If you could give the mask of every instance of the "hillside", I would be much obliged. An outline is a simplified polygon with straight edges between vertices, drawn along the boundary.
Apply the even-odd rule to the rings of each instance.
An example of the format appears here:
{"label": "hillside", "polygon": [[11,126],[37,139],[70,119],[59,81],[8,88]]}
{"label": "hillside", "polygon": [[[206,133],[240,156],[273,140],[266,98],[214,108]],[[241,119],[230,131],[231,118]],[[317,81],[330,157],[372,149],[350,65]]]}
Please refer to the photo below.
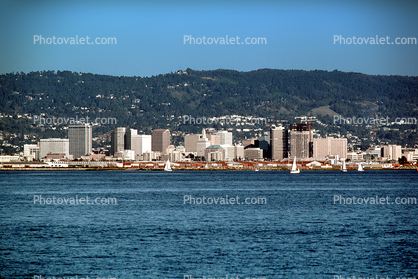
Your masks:
{"label": "hillside", "polygon": [[[147,132],[153,129],[166,127],[185,132],[194,132],[200,130],[202,126],[196,125],[182,125],[182,115],[190,115],[194,117],[218,117],[228,115],[237,115],[269,118],[274,122],[280,120],[294,121],[294,117],[305,115],[315,115],[324,123],[328,125],[326,129],[319,125],[317,128],[329,131],[342,128],[332,125],[332,112],[347,117],[388,117],[392,119],[399,117],[418,117],[418,77],[392,76],[373,76],[356,73],[318,71],[282,70],[262,69],[249,72],[241,72],[230,70],[196,71],[188,69],[184,72],[172,73],[150,77],[122,77],[63,71],[51,71],[5,74],[0,76],[0,112],[11,117],[2,117],[0,124],[0,129],[3,133],[40,134],[40,136],[65,135],[65,127],[41,127],[34,125],[28,117],[43,114],[47,117],[74,117],[88,116],[92,119],[98,117],[113,117],[117,119],[117,126],[128,126]],[[94,134],[102,134],[111,130],[115,125],[103,125],[94,129]],[[346,126],[341,130],[353,129],[353,133],[361,133],[358,128]]]}

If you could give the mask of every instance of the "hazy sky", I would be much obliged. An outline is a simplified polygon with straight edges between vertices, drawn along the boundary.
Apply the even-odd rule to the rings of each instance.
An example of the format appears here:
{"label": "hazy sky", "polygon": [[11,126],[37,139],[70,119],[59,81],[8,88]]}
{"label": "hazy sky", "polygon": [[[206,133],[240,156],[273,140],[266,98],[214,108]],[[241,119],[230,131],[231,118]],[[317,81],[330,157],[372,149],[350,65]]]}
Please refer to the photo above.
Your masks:
{"label": "hazy sky", "polygon": [[[222,68],[248,71],[262,68],[343,71],[364,73],[376,75],[409,75],[418,76],[418,44],[406,45],[394,44],[397,37],[418,37],[418,1],[227,1],[58,1],[17,1],[0,1],[0,73],[51,70],[65,70],[103,74],[131,76],[151,76],[188,68],[197,70]],[[239,37],[241,44],[203,44],[184,44],[184,35],[190,35],[195,38],[212,38]],[[117,44],[104,45],[94,44],[65,44],[62,40],[76,36],[80,38],[90,36],[90,42],[98,38],[116,38]],[[364,44],[334,44],[334,34],[345,38],[360,37]],[[267,43],[255,45],[242,43],[247,38],[265,38]],[[49,37],[61,38],[61,44],[47,44]],[[375,37],[384,38],[385,44],[370,44]],[[46,43],[34,42],[35,36],[42,36]],[[387,45],[386,36],[390,38]]]}

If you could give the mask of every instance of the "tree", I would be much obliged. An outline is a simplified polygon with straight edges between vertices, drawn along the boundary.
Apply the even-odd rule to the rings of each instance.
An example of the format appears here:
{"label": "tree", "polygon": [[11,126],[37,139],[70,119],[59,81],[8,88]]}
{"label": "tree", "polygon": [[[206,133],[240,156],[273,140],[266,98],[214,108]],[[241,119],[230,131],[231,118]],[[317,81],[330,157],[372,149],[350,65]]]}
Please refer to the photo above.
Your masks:
{"label": "tree", "polygon": [[403,165],[407,163],[408,162],[406,157],[404,156],[400,157],[402,158],[398,158],[399,165],[400,164],[402,164]]}

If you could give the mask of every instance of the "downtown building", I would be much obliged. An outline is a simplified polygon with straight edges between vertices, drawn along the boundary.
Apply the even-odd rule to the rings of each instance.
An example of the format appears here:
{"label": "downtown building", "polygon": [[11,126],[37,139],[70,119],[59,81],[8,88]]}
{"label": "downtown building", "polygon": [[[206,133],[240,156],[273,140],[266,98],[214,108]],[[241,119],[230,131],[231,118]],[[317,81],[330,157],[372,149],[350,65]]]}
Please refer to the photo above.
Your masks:
{"label": "downtown building", "polygon": [[[185,152],[189,154],[191,153],[197,156],[202,158],[205,157],[205,149],[210,146],[213,145],[221,145],[221,136],[218,134],[208,134],[206,133],[206,129],[202,129],[202,133],[200,134],[189,134],[184,137],[184,142]],[[225,142],[230,140],[225,138],[225,134],[222,135],[224,135],[223,140]],[[232,142],[232,132],[231,134],[231,138],[230,142]],[[227,137],[229,138],[229,134],[228,136]]]}
{"label": "downtown building", "polygon": [[71,125],[68,127],[69,149],[69,154],[73,156],[73,159],[80,158],[85,155],[92,153],[92,126],[88,124],[81,124],[77,125]]}
{"label": "downtown building", "polygon": [[37,144],[24,144],[24,151],[23,155],[26,160],[28,161],[39,160],[40,156],[40,150],[39,143]]}
{"label": "downtown building", "polygon": [[116,129],[111,131],[111,146],[110,155],[115,155],[115,153],[122,152],[125,150],[125,142],[126,128],[124,127],[117,127]]}
{"label": "downtown building", "polygon": [[156,152],[165,153],[167,149],[170,145],[171,141],[171,137],[170,132],[168,129],[157,129],[152,132],[152,151]]}
{"label": "downtown building", "polygon": [[325,160],[326,157],[334,156],[340,159],[347,159],[347,138],[339,138],[327,137],[325,138],[313,138],[313,157],[317,160]]}
{"label": "downtown building", "polygon": [[125,149],[133,151],[135,160],[143,160],[144,158],[143,154],[147,152],[151,152],[152,146],[152,136],[150,135],[138,135],[138,131],[135,129],[129,129],[126,131],[125,142]]}
{"label": "downtown building", "polygon": [[197,153],[197,143],[199,140],[201,136],[200,134],[188,134],[184,136],[184,142],[185,152],[188,153]]}
{"label": "downtown building", "polygon": [[49,139],[42,139],[40,140],[39,153],[39,158],[41,159],[45,157],[50,154],[58,155],[63,155],[64,157],[68,157],[69,155],[69,139],[53,138]]}
{"label": "downtown building", "polygon": [[288,157],[288,131],[282,127],[275,127],[273,126],[270,130],[270,145],[271,159],[275,161],[280,161]]}
{"label": "downtown building", "polygon": [[389,161],[393,160],[397,160],[402,157],[402,147],[399,145],[387,145],[382,147],[382,159],[385,160]]}
{"label": "downtown building", "polygon": [[214,134],[217,136],[219,136],[220,140],[219,144],[222,145],[232,145],[233,141],[233,137],[232,132],[224,131],[219,131]]}
{"label": "downtown building", "polygon": [[313,157],[313,145],[311,141],[311,132],[307,124],[290,124],[289,137],[289,143],[290,157],[294,158],[295,157],[304,159]]}

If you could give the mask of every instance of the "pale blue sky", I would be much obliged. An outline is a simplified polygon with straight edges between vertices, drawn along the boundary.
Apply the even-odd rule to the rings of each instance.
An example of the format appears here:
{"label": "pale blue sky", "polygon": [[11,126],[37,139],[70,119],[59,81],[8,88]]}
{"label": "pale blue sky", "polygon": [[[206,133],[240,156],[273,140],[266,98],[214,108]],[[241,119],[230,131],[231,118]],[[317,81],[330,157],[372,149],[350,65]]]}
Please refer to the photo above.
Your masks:
{"label": "pale blue sky", "polygon": [[[151,76],[188,68],[199,70],[220,68],[248,71],[260,68],[349,71],[378,75],[409,75],[418,76],[418,45],[341,45],[333,43],[333,35],[347,37],[390,37],[392,41],[397,37],[418,37],[418,1],[346,1],[263,1],[79,1],[0,1],[0,73],[48,70],[65,70],[103,74],[131,76]],[[191,35],[195,37],[240,37],[242,41],[245,37],[266,37],[267,45],[183,45],[183,35]],[[42,45],[33,43],[35,34],[45,37],[116,37],[117,45]]]}

